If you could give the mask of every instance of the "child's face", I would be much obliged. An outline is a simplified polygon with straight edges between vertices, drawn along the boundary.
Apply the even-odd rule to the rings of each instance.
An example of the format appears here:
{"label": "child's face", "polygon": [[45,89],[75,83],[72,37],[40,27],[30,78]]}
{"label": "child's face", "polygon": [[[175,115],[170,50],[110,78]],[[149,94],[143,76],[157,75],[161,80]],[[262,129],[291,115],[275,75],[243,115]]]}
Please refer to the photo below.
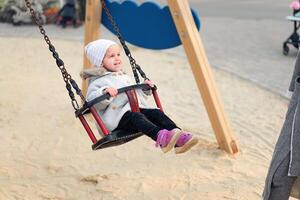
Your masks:
{"label": "child's face", "polygon": [[103,64],[103,67],[109,71],[116,72],[121,70],[122,68],[122,61],[120,55],[120,47],[118,45],[114,45],[110,47],[109,47],[107,51],[106,52],[105,56],[104,56],[102,64]]}

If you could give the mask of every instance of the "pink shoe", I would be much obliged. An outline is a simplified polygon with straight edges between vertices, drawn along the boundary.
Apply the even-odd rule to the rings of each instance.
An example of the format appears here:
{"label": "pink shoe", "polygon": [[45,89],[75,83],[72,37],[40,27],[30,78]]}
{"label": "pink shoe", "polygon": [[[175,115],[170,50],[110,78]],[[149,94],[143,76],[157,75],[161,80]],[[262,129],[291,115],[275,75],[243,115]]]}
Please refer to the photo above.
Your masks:
{"label": "pink shoe", "polygon": [[192,148],[192,147],[198,143],[198,139],[194,137],[189,133],[185,132],[181,132],[181,133],[178,140],[177,141],[175,147],[175,152],[176,154],[183,153],[187,151]]}
{"label": "pink shoe", "polygon": [[171,150],[175,145],[180,135],[180,130],[178,129],[174,129],[171,131],[169,131],[165,129],[158,131],[158,133],[156,143],[156,147],[160,147],[164,153],[165,153]]}

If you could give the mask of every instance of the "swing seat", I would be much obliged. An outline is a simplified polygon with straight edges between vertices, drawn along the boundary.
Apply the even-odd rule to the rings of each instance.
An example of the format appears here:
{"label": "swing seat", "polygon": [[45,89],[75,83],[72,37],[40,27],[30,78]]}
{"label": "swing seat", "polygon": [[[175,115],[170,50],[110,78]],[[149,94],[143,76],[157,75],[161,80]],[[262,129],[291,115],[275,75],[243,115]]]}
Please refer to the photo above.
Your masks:
{"label": "swing seat", "polygon": [[[121,130],[113,131],[114,132],[109,132],[98,113],[94,105],[108,98],[110,98],[110,94],[104,94],[88,102],[85,102],[83,106],[75,112],[76,117],[78,117],[83,125],[85,129],[93,143],[92,145],[92,149],[95,150],[121,145],[139,137],[143,135],[141,132],[133,133]],[[138,99],[135,91],[136,89],[147,90],[152,90],[152,95],[158,108],[163,111],[157,92],[157,88],[156,86],[152,88],[146,84],[137,84],[118,89],[118,95],[125,92],[127,96],[132,112],[139,112]],[[99,134],[103,137],[98,140],[95,136],[92,130],[89,125],[85,119],[84,115],[89,114],[90,112],[93,116],[102,133]]]}
{"label": "swing seat", "polygon": [[105,136],[92,145],[92,149],[95,150],[111,147],[124,144],[143,135],[143,133],[142,132],[132,133],[125,131],[118,130],[112,132],[106,136]]}

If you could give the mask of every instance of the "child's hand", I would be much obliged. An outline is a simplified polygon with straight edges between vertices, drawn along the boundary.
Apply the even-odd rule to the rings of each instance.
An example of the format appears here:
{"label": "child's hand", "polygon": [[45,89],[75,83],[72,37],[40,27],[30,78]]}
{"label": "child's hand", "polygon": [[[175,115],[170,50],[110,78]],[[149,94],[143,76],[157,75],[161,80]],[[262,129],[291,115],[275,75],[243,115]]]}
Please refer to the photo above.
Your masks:
{"label": "child's hand", "polygon": [[151,88],[154,87],[154,83],[150,80],[148,79],[144,81],[144,83],[149,85]]}
{"label": "child's hand", "polygon": [[105,92],[109,94],[109,95],[113,97],[117,96],[118,92],[118,90],[112,87],[109,87],[105,89]]}

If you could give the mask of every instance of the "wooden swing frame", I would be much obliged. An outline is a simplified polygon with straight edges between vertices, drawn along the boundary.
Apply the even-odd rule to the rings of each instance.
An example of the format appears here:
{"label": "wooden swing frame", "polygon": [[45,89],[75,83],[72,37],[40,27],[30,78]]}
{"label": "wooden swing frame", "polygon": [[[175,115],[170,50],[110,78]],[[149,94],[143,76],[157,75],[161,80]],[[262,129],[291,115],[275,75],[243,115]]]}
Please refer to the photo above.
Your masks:
{"label": "wooden swing frame", "polygon": [[[210,66],[198,31],[194,22],[188,0],[168,0],[168,5],[180,39],[184,48],[192,70],[198,89],[200,93],[209,117],[217,141],[220,148],[231,154],[235,154],[241,151],[233,132],[230,127],[229,122],[225,114],[224,108],[214,80],[213,74]],[[85,32],[85,36],[84,43],[85,45],[94,40],[98,39],[100,35],[100,25],[102,8],[100,0],[87,0],[86,3]],[[86,69],[92,67],[85,55],[84,57],[83,69]],[[86,94],[87,86],[87,82],[83,80],[82,87],[83,94]]]}

